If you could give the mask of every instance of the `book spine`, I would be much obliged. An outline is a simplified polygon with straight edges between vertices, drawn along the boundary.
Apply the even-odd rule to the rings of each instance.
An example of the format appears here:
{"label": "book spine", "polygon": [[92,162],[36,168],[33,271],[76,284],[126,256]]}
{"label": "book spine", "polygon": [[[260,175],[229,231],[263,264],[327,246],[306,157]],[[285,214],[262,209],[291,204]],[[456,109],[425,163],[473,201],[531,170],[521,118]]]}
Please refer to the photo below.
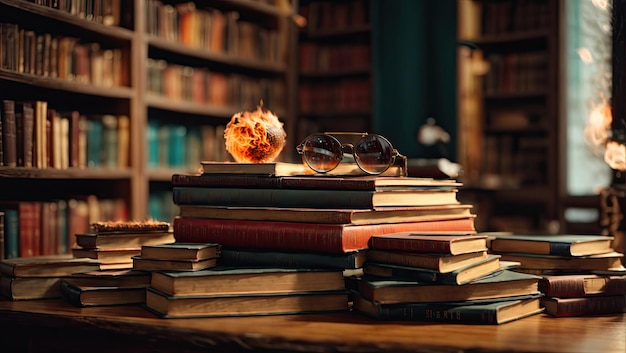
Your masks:
{"label": "book spine", "polygon": [[421,268],[438,269],[440,261],[438,257],[416,256],[406,256],[403,254],[398,254],[391,252],[378,251],[374,249],[372,249],[367,252],[367,260],[373,262],[396,264],[405,266]]}
{"label": "book spine", "polygon": [[73,286],[66,281],[62,280],[60,283],[60,288],[61,294],[64,300],[73,305],[77,307],[82,307],[84,306],[82,302],[81,296],[81,292],[78,288]]}
{"label": "book spine", "polygon": [[549,251],[549,255],[566,256],[571,256],[571,244],[567,243],[551,242],[549,245],[550,249]]}
{"label": "book spine", "polygon": [[373,209],[373,191],[335,190],[307,190],[285,189],[259,189],[191,187],[173,187],[173,202],[178,205],[199,205],[232,206],[277,207],[299,207],[322,208]]}
{"label": "book spine", "polygon": [[[626,295],[626,278],[622,276],[612,277],[602,277],[596,278],[559,276],[557,277],[544,277],[539,282],[539,290],[547,297],[573,298],[580,297],[584,297],[592,295]],[[589,280],[598,280],[604,283],[599,291],[593,292],[588,292],[586,282]]]}
{"label": "book spine", "polygon": [[440,322],[462,324],[498,324],[497,311],[493,309],[473,310],[465,310],[462,308],[458,308],[433,304],[407,304],[385,307],[378,307],[378,311],[375,318],[383,320],[417,321],[428,322]]}
{"label": "book spine", "polygon": [[15,102],[12,100],[3,100],[3,110],[2,114],[3,124],[3,129],[2,133],[4,162],[4,166],[13,167],[17,166],[17,136],[15,116]]}
{"label": "book spine", "polygon": [[15,258],[19,256],[19,218],[17,209],[4,209],[5,217],[5,227],[4,231],[5,235],[5,258]]}
{"label": "book spine", "polygon": [[428,240],[420,239],[399,239],[379,237],[373,237],[370,241],[370,247],[374,249],[389,250],[423,252],[428,253],[449,254],[451,250],[449,241]]}
{"label": "book spine", "polygon": [[377,266],[374,264],[365,264],[364,269],[365,274],[382,278],[387,279],[414,281],[426,283],[434,283],[454,285],[458,285],[457,280],[457,274],[453,272],[447,273],[442,273],[432,270],[414,268],[416,269],[410,269],[394,267],[385,267]]}
{"label": "book spine", "polygon": [[173,227],[176,240],[180,242],[212,242],[221,244],[226,247],[255,248],[282,250],[320,251],[326,253],[343,253],[367,248],[370,237],[375,234],[386,234],[398,232],[404,232],[471,231],[474,227],[473,218],[428,222],[398,223],[352,226],[325,224],[285,222],[227,220],[215,219],[185,218],[176,218],[173,223]]}
{"label": "book spine", "polygon": [[199,187],[236,187],[271,188],[281,188],[281,179],[276,177],[249,175],[239,175],[233,176],[218,174],[188,175],[180,174],[173,174],[171,182],[172,186]]}
{"label": "book spine", "polygon": [[[578,298],[552,299],[542,299],[543,304],[546,308],[546,312],[552,316],[563,317],[593,315],[605,314],[622,313],[626,312],[626,296],[622,295],[617,296],[603,296]],[[551,300],[553,305],[548,304]]]}
{"label": "book spine", "polygon": [[5,249],[6,244],[5,239],[5,213],[2,211],[0,211],[0,260],[4,260],[6,252]]}
{"label": "book spine", "polygon": [[271,266],[293,268],[322,268],[345,269],[356,269],[355,253],[337,256],[333,255],[293,252],[251,251],[221,248],[219,262],[224,265],[240,266],[244,265],[249,266]]}

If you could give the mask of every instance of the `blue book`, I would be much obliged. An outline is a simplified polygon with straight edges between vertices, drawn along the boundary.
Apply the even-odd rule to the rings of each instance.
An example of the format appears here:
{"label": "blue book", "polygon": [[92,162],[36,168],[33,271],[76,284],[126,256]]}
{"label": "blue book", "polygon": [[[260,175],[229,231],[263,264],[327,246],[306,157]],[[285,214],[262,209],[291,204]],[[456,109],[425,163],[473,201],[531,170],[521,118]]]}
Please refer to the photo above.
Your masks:
{"label": "blue book", "polygon": [[149,120],[146,133],[147,147],[148,154],[147,167],[150,168],[159,168],[159,149],[158,130],[159,128],[158,123],[153,120]]}
{"label": "blue book", "polygon": [[181,125],[169,125],[167,157],[167,166],[173,168],[184,168],[186,161],[186,138],[187,130],[185,126]]}
{"label": "blue book", "polygon": [[498,235],[492,239],[490,244],[491,250],[495,253],[524,253],[546,255],[571,256],[581,256],[607,253],[613,251],[611,244],[613,237],[609,236],[591,235],[579,235],[565,234],[549,235],[545,234],[535,235]]}
{"label": "blue book", "polygon": [[103,124],[101,120],[87,119],[87,130],[86,134],[87,148],[87,167],[93,168],[95,167],[99,167],[102,165],[103,149]]}
{"label": "blue book", "polygon": [[4,222],[5,254],[5,258],[14,258],[19,257],[19,224],[18,209],[8,209],[4,209]]}

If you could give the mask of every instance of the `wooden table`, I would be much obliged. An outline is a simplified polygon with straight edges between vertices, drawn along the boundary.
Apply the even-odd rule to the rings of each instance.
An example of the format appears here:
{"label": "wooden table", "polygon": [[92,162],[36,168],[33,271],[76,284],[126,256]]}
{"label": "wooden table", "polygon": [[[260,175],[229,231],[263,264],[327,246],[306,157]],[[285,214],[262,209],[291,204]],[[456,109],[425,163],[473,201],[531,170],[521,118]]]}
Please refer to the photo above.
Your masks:
{"label": "wooden table", "polygon": [[411,322],[384,322],[373,320],[356,313],[216,318],[194,319],[161,319],[139,306],[76,308],[61,300],[10,301],[0,298],[0,352],[171,352],[352,352],[366,353],[375,352],[457,352],[567,352],[626,353],[626,314],[571,318],[554,318],[541,314],[497,326],[417,323]]}

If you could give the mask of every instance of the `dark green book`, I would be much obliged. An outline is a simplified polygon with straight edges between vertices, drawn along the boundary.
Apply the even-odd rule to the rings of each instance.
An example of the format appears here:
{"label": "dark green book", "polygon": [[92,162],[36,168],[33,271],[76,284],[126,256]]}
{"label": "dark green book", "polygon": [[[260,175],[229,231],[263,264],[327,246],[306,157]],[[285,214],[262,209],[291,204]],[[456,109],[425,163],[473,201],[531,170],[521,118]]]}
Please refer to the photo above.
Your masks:
{"label": "dark green book", "polygon": [[390,320],[436,322],[456,324],[476,324],[497,325],[527,317],[542,312],[541,302],[541,295],[527,295],[524,296],[495,298],[491,300],[481,300],[447,303],[405,303],[383,304],[369,300],[359,296],[354,297],[354,309],[370,317],[380,320]]}
{"label": "dark green book", "polygon": [[427,283],[433,283],[457,285],[463,284],[491,274],[502,269],[499,263],[500,255],[488,255],[487,258],[480,260],[475,263],[467,265],[453,271],[443,273],[437,270],[422,268],[404,266],[382,263],[366,262],[364,266],[364,274],[388,279],[416,281]]}
{"label": "dark green book", "polygon": [[250,268],[241,268],[218,266],[213,268],[191,272],[169,271],[156,271],[152,273],[151,282],[151,287],[167,294],[175,296],[194,295],[222,295],[264,293],[341,290],[346,289],[342,270],[336,269]]}
{"label": "dark green book", "polygon": [[322,268],[345,269],[354,269],[361,268],[365,261],[366,251],[357,251],[341,254],[332,254],[309,252],[283,251],[268,251],[249,249],[244,249],[222,248],[218,262],[220,265],[231,266],[277,267],[288,268]]}
{"label": "dark green book", "polygon": [[490,247],[493,253],[525,253],[545,255],[570,256],[581,256],[605,253],[613,251],[611,244],[613,237],[609,236],[589,235],[580,235],[563,234],[559,235],[498,235],[490,241]]}
{"label": "dark green book", "polygon": [[458,285],[439,284],[430,282],[426,283],[415,281],[406,281],[391,279],[386,280],[366,275],[358,279],[356,286],[358,293],[367,299],[383,303],[416,302],[452,302],[481,299],[490,299],[502,297],[535,294],[539,294],[538,281],[542,277],[508,270],[503,270],[481,278],[466,284]]}
{"label": "dark green book", "polygon": [[103,306],[120,305],[140,304],[145,302],[146,292],[146,287],[121,287],[99,286],[85,286],[69,282],[65,280],[61,280],[60,285],[61,296],[69,303],[77,307]]}

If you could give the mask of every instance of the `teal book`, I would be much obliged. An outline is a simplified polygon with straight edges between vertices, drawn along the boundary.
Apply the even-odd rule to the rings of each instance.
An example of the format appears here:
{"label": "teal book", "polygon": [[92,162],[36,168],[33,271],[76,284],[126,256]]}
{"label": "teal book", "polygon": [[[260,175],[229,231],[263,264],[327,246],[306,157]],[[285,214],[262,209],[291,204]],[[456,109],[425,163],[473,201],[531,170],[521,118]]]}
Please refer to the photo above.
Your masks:
{"label": "teal book", "polygon": [[222,248],[220,253],[219,262],[223,266],[244,267],[248,266],[261,267],[307,268],[357,269],[362,267],[365,261],[366,251],[355,251],[342,254],[331,254],[311,252],[258,250],[252,249],[244,249]]}
{"label": "teal book", "polygon": [[102,155],[102,162],[105,167],[114,168],[118,167],[118,146],[119,142],[118,129],[118,119],[115,115],[102,115],[102,148],[103,146]]}
{"label": "teal book", "polygon": [[103,136],[103,123],[101,120],[89,119],[87,121],[86,142],[87,140],[87,151],[86,155],[87,161],[87,167],[93,168],[102,166]]}
{"label": "teal book", "polygon": [[486,300],[472,300],[448,303],[405,303],[383,304],[365,299],[357,295],[354,300],[354,308],[361,313],[378,320],[388,320],[444,323],[455,324],[473,324],[496,325],[518,320],[542,312],[541,301],[541,295],[536,294],[523,296],[498,298]]}
{"label": "teal book", "polygon": [[169,132],[167,136],[169,140],[167,144],[167,166],[173,168],[184,168],[186,161],[186,138],[187,130],[185,126],[181,125],[168,125]]}
{"label": "teal book", "polygon": [[501,270],[499,262],[500,255],[488,255],[487,257],[452,271],[443,273],[437,270],[422,268],[403,266],[391,264],[370,262],[366,262],[364,266],[364,273],[368,275],[388,279],[415,281],[426,283],[435,283],[455,285],[461,285]]}
{"label": "teal book", "polygon": [[542,277],[508,270],[502,270],[468,283],[459,285],[389,279],[383,279],[366,275],[358,279],[356,286],[359,294],[367,299],[383,303],[416,302],[452,302],[481,299],[490,299],[502,297],[535,294],[539,294],[538,281]]}
{"label": "teal book", "polygon": [[153,120],[149,120],[147,127],[146,134],[148,157],[147,164],[148,168],[159,168],[159,148],[158,131],[159,127],[158,123]]}
{"label": "teal book", "polygon": [[17,209],[8,208],[4,210],[4,230],[5,252],[5,258],[9,259],[19,257],[19,217]]}
{"label": "teal book", "polygon": [[277,293],[340,290],[345,289],[345,284],[343,276],[343,271],[335,269],[310,269],[304,268],[300,269],[278,268],[246,268],[217,266],[212,268],[190,272],[172,271],[156,271],[152,273],[151,287],[167,294],[175,296],[186,295],[226,295],[260,293]]}
{"label": "teal book", "polygon": [[491,250],[495,253],[525,253],[545,255],[570,256],[581,256],[607,253],[613,251],[611,244],[613,237],[609,236],[591,235],[582,235],[563,234],[559,235],[497,235],[490,243]]}

